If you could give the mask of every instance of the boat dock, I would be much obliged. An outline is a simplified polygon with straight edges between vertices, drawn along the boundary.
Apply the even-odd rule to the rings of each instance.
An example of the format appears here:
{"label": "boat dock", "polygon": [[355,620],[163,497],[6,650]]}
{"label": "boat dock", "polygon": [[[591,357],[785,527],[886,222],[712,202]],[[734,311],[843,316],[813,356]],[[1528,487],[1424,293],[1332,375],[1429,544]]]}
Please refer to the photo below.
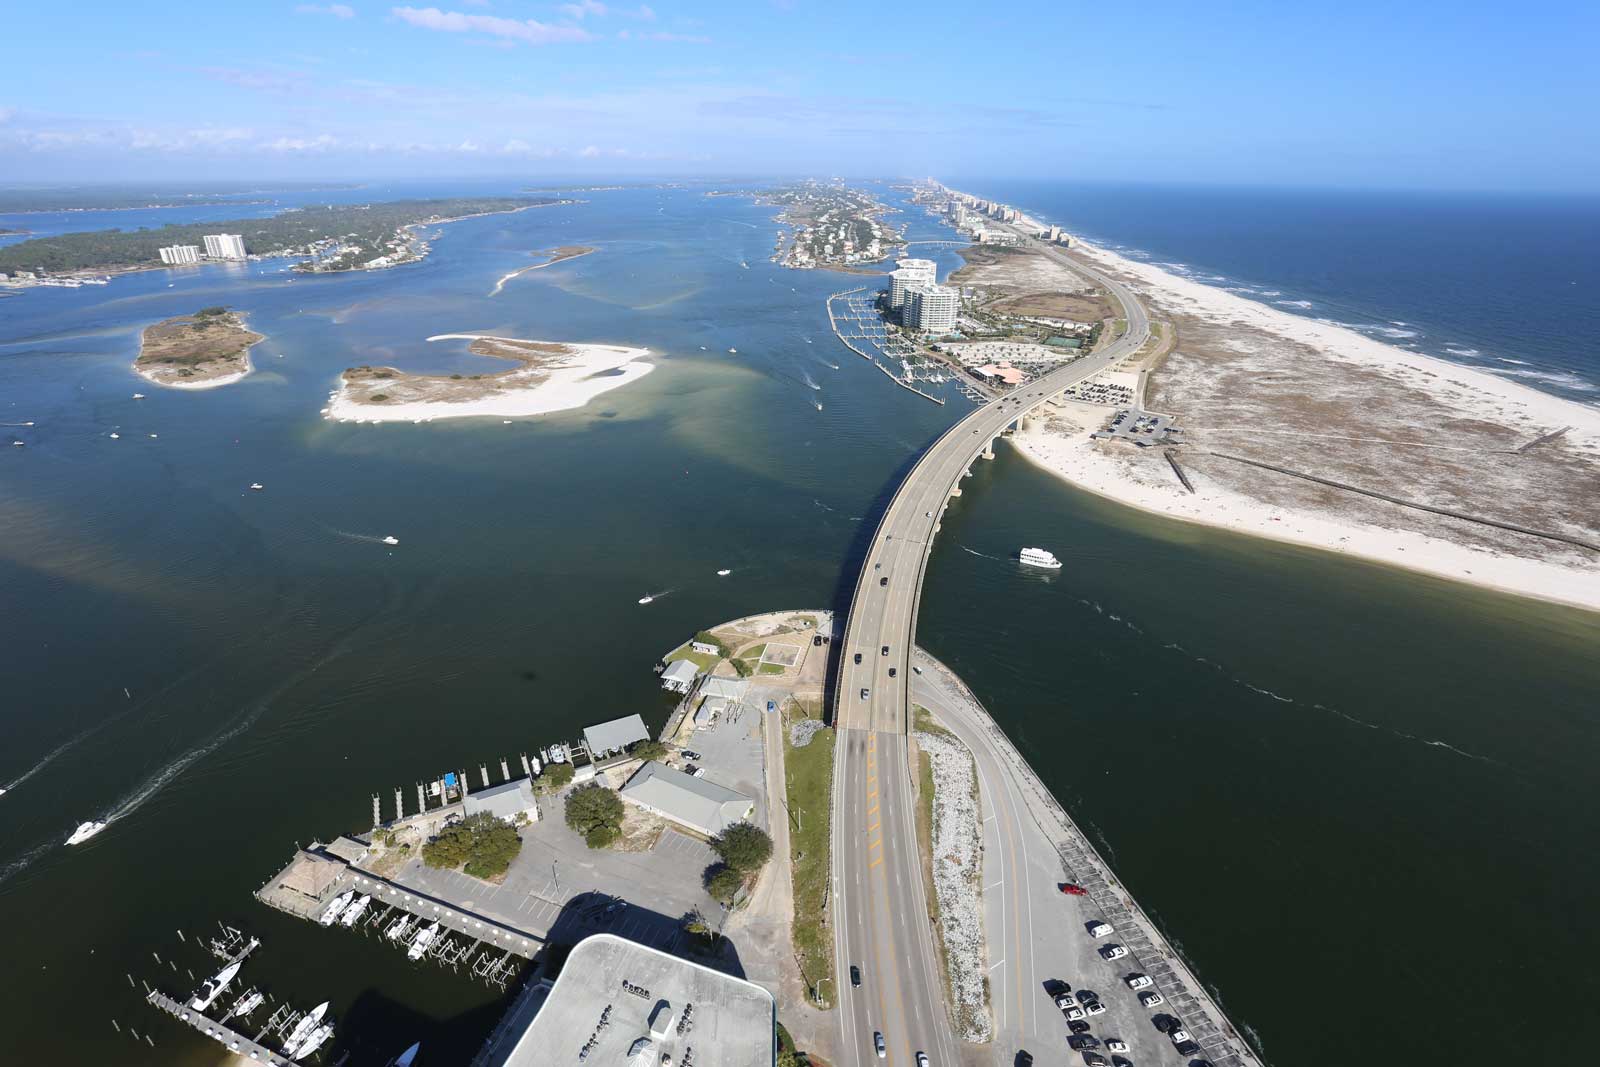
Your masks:
{"label": "boat dock", "polygon": [[[864,293],[869,291],[866,286],[829,295],[827,309],[832,330],[846,347],[870,362],[899,386],[943,406],[946,400],[930,394],[916,387],[913,382],[922,380],[943,381],[946,377],[942,374],[926,379],[915,377],[915,367],[929,362],[924,353],[903,338],[890,336],[886,326]],[[897,360],[903,372],[897,375],[891,368]],[[835,309],[835,300],[844,302],[841,308]],[[840,325],[841,321],[849,328],[848,334]]]}
{"label": "boat dock", "polygon": [[261,1042],[274,1028],[270,1026],[253,1037],[235,1030],[225,1023],[218,1022],[192,1009],[157,990],[151,990],[146,998],[147,1002],[164,1011],[227,1048],[229,1052],[276,1067],[298,1067],[297,1061],[291,1060]]}

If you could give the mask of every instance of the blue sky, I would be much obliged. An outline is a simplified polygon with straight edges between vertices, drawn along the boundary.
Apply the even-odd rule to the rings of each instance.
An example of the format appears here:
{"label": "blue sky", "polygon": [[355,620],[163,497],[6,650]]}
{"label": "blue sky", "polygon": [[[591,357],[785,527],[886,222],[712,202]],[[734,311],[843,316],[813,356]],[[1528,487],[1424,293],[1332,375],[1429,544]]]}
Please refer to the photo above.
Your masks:
{"label": "blue sky", "polygon": [[1003,176],[1310,186],[1600,191],[1600,84],[1593,50],[1600,33],[1600,4],[1363,3],[1096,4],[1034,2],[894,4],[809,0],[447,1],[409,3],[118,2],[8,4],[6,78],[0,84],[0,182],[108,179],[839,174]]}

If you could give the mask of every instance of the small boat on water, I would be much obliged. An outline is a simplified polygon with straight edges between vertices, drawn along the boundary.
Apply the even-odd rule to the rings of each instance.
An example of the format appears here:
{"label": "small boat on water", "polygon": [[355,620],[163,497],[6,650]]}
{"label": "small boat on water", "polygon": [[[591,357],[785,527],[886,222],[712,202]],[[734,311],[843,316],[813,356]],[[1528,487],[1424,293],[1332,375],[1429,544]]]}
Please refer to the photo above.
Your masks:
{"label": "small boat on water", "polygon": [[330,1006],[329,1002],[323,1002],[302,1018],[292,1030],[283,1047],[284,1054],[292,1058],[299,1047],[316,1029]]}
{"label": "small boat on water", "polygon": [[731,346],[727,351],[731,354],[737,354],[737,349]]}
{"label": "small boat on water", "polygon": [[371,902],[371,895],[363,895],[348,907],[340,917],[340,924],[346,927],[354,927],[355,923],[360,919]]}
{"label": "small boat on water", "polygon": [[319,923],[324,926],[332,926],[340,917],[344,911],[351,903],[354,897],[354,891],[350,890],[339,895],[331,902],[319,918]]}
{"label": "small boat on water", "polygon": [[1048,569],[1058,569],[1063,565],[1052,553],[1042,549],[1031,547],[1025,547],[1019,551],[1019,561],[1023,564]]}
{"label": "small boat on water", "polygon": [[115,440],[120,439],[120,435],[116,432],[112,432],[108,435],[110,439]]}
{"label": "small boat on water", "polygon": [[731,569],[720,569],[716,572],[718,576],[727,576],[731,574]]}
{"label": "small boat on water", "polygon": [[263,1003],[264,995],[258,991],[253,990],[239,997],[224,1019],[247,1017]]}
{"label": "small boat on water", "polygon": [[226,966],[214,976],[203,983],[201,991],[191,1000],[190,1007],[197,1011],[205,1011],[227,987],[239,971],[243,961],[236,961]]}
{"label": "small boat on water", "polygon": [[399,543],[398,539],[391,535],[383,538],[382,543],[389,545],[398,545]]}
{"label": "small boat on water", "polygon": [[249,487],[252,491],[261,491],[264,489],[264,485],[258,482],[252,482]]}
{"label": "small boat on water", "polygon": [[292,1057],[296,1059],[303,1059],[314,1052],[333,1035],[333,1027],[329,1024],[324,1024],[312,1032],[292,1053]]}
{"label": "small boat on water", "polygon": [[436,921],[416,935],[411,944],[407,954],[409,959],[413,961],[421,959],[438,935],[440,927]]}
{"label": "small boat on water", "polygon": [[638,599],[638,603],[641,605],[646,605],[652,603],[655,597],[647,595]]}
{"label": "small boat on water", "polygon": [[145,394],[140,393],[136,393],[132,395],[132,399],[139,400],[145,399]]}
{"label": "small boat on water", "polygon": [[414,1044],[394,1059],[390,1061],[387,1067],[411,1067],[420,1049],[420,1042]]}
{"label": "small boat on water", "polygon": [[79,825],[66,841],[66,845],[74,845],[82,843],[102,831],[108,825],[103,821],[87,821]]}

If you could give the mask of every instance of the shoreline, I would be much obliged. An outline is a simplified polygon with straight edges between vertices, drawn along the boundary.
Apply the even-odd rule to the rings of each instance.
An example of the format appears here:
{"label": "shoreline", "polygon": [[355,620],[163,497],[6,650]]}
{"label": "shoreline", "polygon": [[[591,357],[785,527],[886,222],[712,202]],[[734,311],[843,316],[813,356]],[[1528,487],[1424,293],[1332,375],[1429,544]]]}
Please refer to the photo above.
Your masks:
{"label": "shoreline", "polygon": [[[1089,436],[1115,409],[1067,403],[1027,421],[1011,441],[1023,458],[1075,487],[1139,511],[1227,531],[1354,557],[1363,561],[1583,610],[1600,611],[1600,555],[1560,545],[1517,551],[1435,535],[1438,530],[1384,522],[1381,509],[1402,506],[1382,503],[1377,520],[1342,514],[1335,508],[1263,499],[1217,478],[1212,459],[1195,466],[1215,446],[1206,435],[1227,434],[1229,426],[1205,426],[1203,416],[1178,410],[1180,425],[1199,418],[1198,439],[1171,451],[1194,484],[1195,493],[1186,492],[1162,460],[1162,451],[1094,441]],[[1379,375],[1395,389],[1420,390],[1455,419],[1491,423],[1528,440],[1567,427],[1562,442],[1576,464],[1600,464],[1600,407],[1565,398],[1481,368],[1390,344],[1353,329],[1296,314],[1073,238],[1070,254],[1128,282],[1154,318],[1185,318],[1245,339],[1254,334],[1309,349],[1328,364]],[[1154,372],[1147,388],[1159,389],[1161,376],[1179,373],[1165,365]],[[1398,494],[1433,503],[1448,502],[1414,490]],[[1020,230],[1040,225],[1025,214],[1015,224]],[[1402,448],[1417,441],[1370,442]],[[1583,528],[1561,525],[1566,534]]]}
{"label": "shoreline", "polygon": [[[522,418],[581,408],[594,398],[643,378],[656,367],[645,360],[651,349],[598,344],[538,341],[494,335],[445,333],[428,337],[429,342],[452,340],[504,342],[523,345],[560,345],[564,350],[561,364],[553,367],[524,365],[471,382],[483,388],[481,395],[457,399],[413,399],[391,404],[356,400],[348,379],[342,374],[339,387],[331,393],[322,414],[328,421],[361,423],[428,422],[440,419],[481,417]],[[456,383],[459,379],[394,372],[397,386],[412,382]]]}
{"label": "shoreline", "polygon": [[496,282],[493,288],[488,295],[492,297],[502,292],[507,282],[526,273],[549,267],[594,253],[598,249],[592,248],[587,248],[583,250],[561,255],[560,250],[552,253],[552,257],[544,262],[523,267],[501,276]]}
{"label": "shoreline", "polygon": [[242,367],[225,373],[194,381],[168,381],[156,376],[153,372],[157,367],[171,366],[167,364],[142,365],[149,331],[163,324],[159,323],[141,330],[139,350],[130,368],[140,378],[158,387],[187,391],[203,391],[233,384],[249,376],[255,369],[250,353],[255,346],[266,340],[266,336],[257,333],[249,328],[248,319],[245,313],[229,311],[234,327],[255,339],[250,341],[235,355],[229,358],[236,363],[242,363]]}

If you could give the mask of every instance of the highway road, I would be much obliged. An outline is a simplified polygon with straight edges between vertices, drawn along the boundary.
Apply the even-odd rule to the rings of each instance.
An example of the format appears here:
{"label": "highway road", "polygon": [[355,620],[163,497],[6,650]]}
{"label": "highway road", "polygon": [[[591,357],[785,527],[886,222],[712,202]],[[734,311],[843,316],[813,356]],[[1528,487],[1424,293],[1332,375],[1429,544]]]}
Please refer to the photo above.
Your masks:
{"label": "highway road", "polygon": [[[1051,246],[1028,239],[1037,248],[1103,287],[1123,307],[1128,329],[1116,341],[973,411],[936,440],[913,467],[886,509],[863,564],[847,620],[833,714],[837,726],[832,867],[835,950],[841,977],[840,1064],[877,1063],[873,1033],[884,1034],[887,1063],[915,1067],[915,1052],[925,1051],[934,1067],[963,1062],[944,1002],[944,981],[936,959],[915,832],[907,751],[909,669],[927,555],[946,503],[973,462],[1008,427],[1056,393],[1100,372],[1139,350],[1150,335],[1146,310],[1123,284]],[[850,966],[861,967],[861,986],[850,985]]]}

